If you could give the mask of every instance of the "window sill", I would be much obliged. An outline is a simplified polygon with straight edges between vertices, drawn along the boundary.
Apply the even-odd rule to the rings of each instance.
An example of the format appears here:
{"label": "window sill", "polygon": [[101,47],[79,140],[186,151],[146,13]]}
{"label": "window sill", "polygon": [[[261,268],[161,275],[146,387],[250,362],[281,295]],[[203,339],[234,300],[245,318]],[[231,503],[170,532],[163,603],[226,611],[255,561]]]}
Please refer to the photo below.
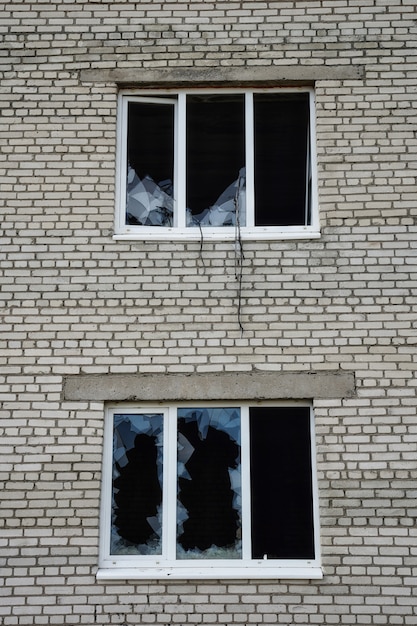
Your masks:
{"label": "window sill", "polygon": [[97,580],[150,580],[169,579],[178,580],[201,579],[294,579],[303,580],[323,578],[323,572],[321,567],[317,566],[283,567],[276,566],[268,567],[245,566],[241,565],[232,567],[217,567],[213,568],[203,567],[193,567],[187,566],[134,568],[130,567],[110,568],[99,568],[96,575]]}
{"label": "window sill", "polygon": [[148,229],[139,232],[138,230],[120,233],[116,233],[112,236],[114,240],[134,240],[159,241],[163,240],[176,241],[199,241],[203,240],[222,241],[233,241],[238,238],[242,240],[277,240],[300,239],[318,239],[321,235],[320,230],[309,227],[289,227],[285,229],[271,228],[266,229],[258,228],[256,230],[250,229],[241,229],[239,234],[233,227],[229,230],[209,229],[191,229],[161,228],[156,231]]}

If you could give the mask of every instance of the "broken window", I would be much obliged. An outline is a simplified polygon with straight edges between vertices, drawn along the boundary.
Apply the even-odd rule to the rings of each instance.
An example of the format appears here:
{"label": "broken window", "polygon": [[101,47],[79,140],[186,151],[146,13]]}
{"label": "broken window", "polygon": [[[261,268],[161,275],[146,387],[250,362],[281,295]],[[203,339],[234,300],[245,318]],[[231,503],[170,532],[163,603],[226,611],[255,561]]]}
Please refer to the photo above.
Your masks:
{"label": "broken window", "polygon": [[161,554],[162,546],[162,446],[163,416],[159,414],[136,414],[130,415],[116,414],[114,420],[113,481],[111,547],[111,554]]}
{"label": "broken window", "polygon": [[238,91],[227,90],[178,92],[161,95],[153,93],[139,95],[127,93],[120,96],[120,124],[117,233],[147,236],[170,236],[174,233],[199,237],[205,235],[235,236],[237,228],[241,234],[318,233],[314,151],[314,102],[312,89],[280,89],[272,90]]}
{"label": "broken window", "polygon": [[244,125],[245,111],[243,94],[231,94],[220,96],[199,94],[187,96],[186,157],[186,186],[187,226],[234,226],[236,222],[236,213],[238,208],[242,227],[245,220],[244,202],[245,184],[245,154]]}
{"label": "broken window", "polygon": [[155,102],[153,100],[131,102],[128,109],[127,159],[126,182],[126,224],[142,226],[173,226],[173,201],[174,191],[173,187],[174,135],[174,110],[173,103],[159,100]]}
{"label": "broken window", "polygon": [[236,409],[201,408],[199,409],[183,409],[178,411],[178,459],[177,558],[241,558],[241,483],[240,460],[240,411]]}
{"label": "broken window", "polygon": [[276,576],[284,567],[309,568],[318,564],[318,538],[317,501],[313,468],[311,407],[305,404],[268,406],[226,405],[163,406],[156,409],[108,409],[107,435],[112,437],[112,464],[104,463],[104,513],[106,530],[102,543],[102,564],[106,567],[135,567],[143,573],[157,567],[159,572],[186,572],[189,577],[197,567],[207,572],[218,566],[223,574],[238,575],[241,567],[254,572],[259,568],[263,575]]}

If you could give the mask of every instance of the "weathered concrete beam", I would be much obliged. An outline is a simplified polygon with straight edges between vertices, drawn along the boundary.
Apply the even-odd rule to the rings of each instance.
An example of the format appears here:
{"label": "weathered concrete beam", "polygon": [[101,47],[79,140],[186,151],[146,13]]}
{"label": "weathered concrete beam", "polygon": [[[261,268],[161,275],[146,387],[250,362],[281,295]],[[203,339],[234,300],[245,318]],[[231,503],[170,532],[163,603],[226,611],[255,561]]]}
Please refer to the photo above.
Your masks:
{"label": "weathered concrete beam", "polygon": [[307,65],[300,64],[285,66],[274,66],[251,68],[220,67],[192,68],[144,69],[140,68],[100,69],[80,70],[80,82],[105,83],[115,83],[122,87],[137,86],[165,87],[170,86],[210,86],[245,85],[250,86],[261,85],[266,86],[284,84],[311,84],[319,80],[332,80],[361,79],[364,75],[364,66],[352,65]]}
{"label": "weathered concrete beam", "polygon": [[67,400],[110,401],[167,402],[180,401],[223,400],[263,400],[337,398],[346,398],[355,394],[355,382],[353,373],[345,372],[329,372],[321,371],[312,373],[301,372],[297,373],[234,373],[175,375],[142,375],[138,374],[96,375],[78,375],[66,377],[64,381],[63,398]]}

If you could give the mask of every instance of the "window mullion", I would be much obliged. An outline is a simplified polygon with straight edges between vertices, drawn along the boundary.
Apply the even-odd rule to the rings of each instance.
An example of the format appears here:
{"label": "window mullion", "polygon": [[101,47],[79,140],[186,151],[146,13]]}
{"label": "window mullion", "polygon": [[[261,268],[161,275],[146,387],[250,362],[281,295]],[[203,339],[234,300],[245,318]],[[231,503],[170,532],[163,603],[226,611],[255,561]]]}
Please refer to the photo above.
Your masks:
{"label": "window mullion", "polygon": [[174,219],[174,225],[179,228],[184,228],[186,225],[186,138],[186,93],[178,93],[178,101],[176,109],[175,142],[175,161],[174,165],[175,171],[175,184],[176,192],[175,205],[176,209]]}
{"label": "window mullion", "polygon": [[176,530],[177,508],[177,425],[176,408],[170,407],[165,413],[164,444],[164,497],[163,501],[164,513],[163,523],[164,543],[164,547],[163,552],[167,561],[175,561],[176,557]]}
{"label": "window mullion", "polygon": [[126,217],[126,198],[127,176],[127,154],[128,132],[128,113],[129,99],[119,96],[119,109],[117,137],[118,137],[117,154],[117,170],[119,174],[117,178],[116,197],[117,210],[116,229],[121,230],[124,228]]}
{"label": "window mullion", "polygon": [[319,499],[317,469],[316,446],[315,421],[313,407],[310,407],[310,434],[311,456],[311,470],[313,509],[313,517],[314,541],[315,559],[319,561],[321,557],[320,556],[320,522]]}
{"label": "window mullion", "polygon": [[103,458],[103,494],[101,520],[101,552],[107,559],[110,555],[111,549],[112,512],[113,508],[112,496],[113,468],[114,461],[113,456],[113,440],[114,414],[107,409],[104,430],[106,440],[112,444],[105,447]]}
{"label": "window mullion", "polygon": [[241,470],[242,492],[242,554],[243,560],[249,560],[252,558],[251,539],[251,500],[250,477],[250,449],[249,426],[249,406],[241,406]]}
{"label": "window mullion", "polygon": [[246,162],[246,227],[252,227],[255,225],[255,197],[254,174],[254,116],[253,93],[247,92],[245,95],[245,140]]}
{"label": "window mullion", "polygon": [[318,217],[318,198],[316,184],[317,178],[316,145],[316,139],[315,108],[315,97],[314,90],[310,90],[309,97],[309,152],[311,185],[310,194],[310,225],[316,228],[319,228]]}
{"label": "window mullion", "polygon": [[308,225],[310,221],[311,205],[311,190],[312,186],[311,173],[311,156],[310,133],[310,118],[307,124],[307,136],[306,143],[307,147],[306,160],[306,182],[305,205],[305,214],[304,221],[305,225]]}

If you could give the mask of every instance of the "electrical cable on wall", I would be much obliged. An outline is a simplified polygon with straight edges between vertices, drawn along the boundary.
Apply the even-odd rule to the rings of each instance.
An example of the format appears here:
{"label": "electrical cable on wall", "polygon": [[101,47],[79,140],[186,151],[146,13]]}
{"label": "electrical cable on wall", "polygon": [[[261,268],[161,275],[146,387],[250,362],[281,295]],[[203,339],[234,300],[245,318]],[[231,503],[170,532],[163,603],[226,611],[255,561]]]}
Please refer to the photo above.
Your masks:
{"label": "electrical cable on wall", "polygon": [[239,177],[234,198],[235,212],[235,277],[238,283],[238,297],[237,310],[238,324],[241,331],[241,335],[243,335],[244,330],[241,318],[242,306],[242,292],[243,270],[243,265],[244,257],[243,246],[241,236],[240,211],[239,208],[239,197],[242,186],[243,187],[245,180],[240,174]]}
{"label": "electrical cable on wall", "polygon": [[[240,174],[237,180],[236,189],[233,198],[234,211],[235,217],[234,221],[235,231],[234,245],[235,253],[235,278],[238,284],[237,305],[237,312],[238,324],[242,335],[244,330],[241,318],[242,306],[242,293],[243,271],[243,265],[244,257],[243,246],[241,236],[240,210],[239,201],[240,196],[245,186],[245,177]],[[199,257],[204,267],[205,267],[203,252],[204,236],[201,221],[193,217],[192,223],[198,226],[200,233],[200,240]]]}
{"label": "electrical cable on wall", "polygon": [[204,240],[202,227],[200,222],[196,220],[193,221],[198,225],[200,233],[200,242],[199,257],[201,261],[203,266],[205,267],[205,262],[203,256],[203,246]]}

